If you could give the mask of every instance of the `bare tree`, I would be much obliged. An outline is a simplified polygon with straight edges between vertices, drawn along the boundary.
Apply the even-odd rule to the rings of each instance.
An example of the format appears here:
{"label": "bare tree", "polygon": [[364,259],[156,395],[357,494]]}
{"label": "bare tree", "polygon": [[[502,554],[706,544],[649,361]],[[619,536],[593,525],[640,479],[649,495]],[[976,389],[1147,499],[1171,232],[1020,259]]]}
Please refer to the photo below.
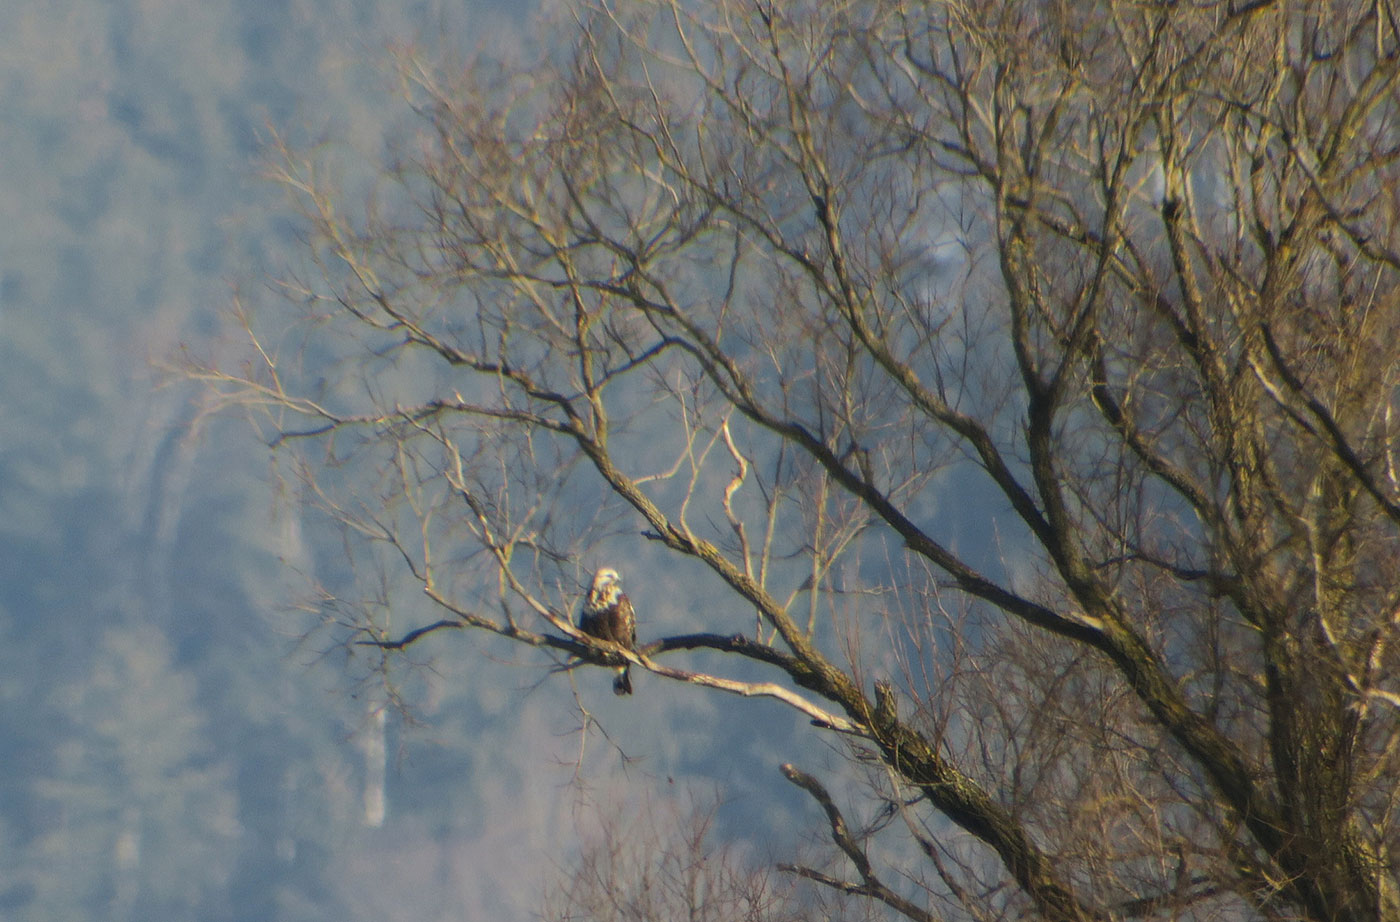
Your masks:
{"label": "bare tree", "polygon": [[[846,748],[869,784],[864,816],[847,818],[821,779],[789,765],[784,772],[822,811],[840,865],[791,871],[913,919],[1254,919],[1331,921],[1398,919],[1396,806],[1400,771],[1400,446],[1400,118],[1396,8],[1387,2],[961,0],[846,2],[606,0],[582,7],[528,63],[433,67],[405,53],[401,73],[417,118],[365,209],[352,209],[314,159],[287,152],[280,176],[306,206],[317,275],[290,283],[282,310],[241,315],[253,347],[245,364],[200,368],[219,401],[256,410],[274,445],[299,452],[307,497],[345,523],[394,578],[349,620],[358,637],[390,654],[447,628],[470,628],[553,656],[788,703]],[[583,558],[619,501],[646,538],[712,573],[707,632],[648,638],[635,651],[592,640],[574,627]],[[431,601],[440,617],[402,627],[386,619],[405,584]],[[697,650],[735,669],[698,670]]]}
{"label": "bare tree", "polygon": [[593,812],[596,821],[588,832],[578,857],[546,892],[541,915],[548,922],[664,922],[681,919],[693,922],[796,922],[808,917],[789,881],[779,878],[733,844],[716,844],[713,828],[716,812],[714,808],[632,804]]}

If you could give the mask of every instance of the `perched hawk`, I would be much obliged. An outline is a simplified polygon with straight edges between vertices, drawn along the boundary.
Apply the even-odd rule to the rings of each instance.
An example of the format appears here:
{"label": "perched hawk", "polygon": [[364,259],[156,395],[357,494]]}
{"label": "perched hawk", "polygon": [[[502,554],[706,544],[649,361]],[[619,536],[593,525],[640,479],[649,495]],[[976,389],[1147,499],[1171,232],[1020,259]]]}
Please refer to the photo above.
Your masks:
{"label": "perched hawk", "polygon": [[[597,638],[614,642],[627,649],[635,649],[636,635],[634,610],[627,596],[622,593],[620,576],[615,569],[604,567],[596,572],[588,595],[583,605],[579,626],[583,632]],[[616,695],[632,694],[628,664],[618,668],[613,688]]]}

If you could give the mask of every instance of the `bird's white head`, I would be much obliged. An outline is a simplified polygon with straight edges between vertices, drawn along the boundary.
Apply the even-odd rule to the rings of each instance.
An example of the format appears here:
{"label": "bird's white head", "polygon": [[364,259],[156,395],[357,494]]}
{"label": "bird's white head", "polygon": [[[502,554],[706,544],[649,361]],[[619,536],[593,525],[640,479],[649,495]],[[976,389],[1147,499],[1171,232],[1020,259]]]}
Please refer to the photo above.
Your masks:
{"label": "bird's white head", "polygon": [[592,586],[592,592],[596,595],[602,593],[607,587],[620,584],[620,576],[615,569],[608,567],[598,569],[593,577]]}

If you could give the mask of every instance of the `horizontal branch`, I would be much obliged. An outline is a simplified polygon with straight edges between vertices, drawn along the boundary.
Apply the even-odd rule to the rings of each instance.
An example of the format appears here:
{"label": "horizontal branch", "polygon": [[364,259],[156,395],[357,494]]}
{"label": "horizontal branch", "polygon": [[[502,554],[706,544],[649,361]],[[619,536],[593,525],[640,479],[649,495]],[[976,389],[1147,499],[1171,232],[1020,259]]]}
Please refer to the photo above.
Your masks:
{"label": "horizontal branch", "polygon": [[779,667],[786,672],[802,669],[796,659],[770,646],[739,635],[693,634],[660,639],[633,651],[614,643],[579,634],[577,638],[531,631],[458,609],[434,594],[434,599],[454,612],[456,619],[443,619],[410,631],[396,639],[374,638],[355,641],[355,645],[394,651],[402,650],[431,634],[447,629],[478,628],[530,646],[557,650],[592,664],[613,667],[629,662],[664,678],[744,696],[772,698],[808,716],[815,726],[847,734],[867,736],[869,731],[836,713],[823,708],[790,689],[773,682],[750,682],[667,666],[654,661],[651,657],[676,650],[707,649],[730,653]]}

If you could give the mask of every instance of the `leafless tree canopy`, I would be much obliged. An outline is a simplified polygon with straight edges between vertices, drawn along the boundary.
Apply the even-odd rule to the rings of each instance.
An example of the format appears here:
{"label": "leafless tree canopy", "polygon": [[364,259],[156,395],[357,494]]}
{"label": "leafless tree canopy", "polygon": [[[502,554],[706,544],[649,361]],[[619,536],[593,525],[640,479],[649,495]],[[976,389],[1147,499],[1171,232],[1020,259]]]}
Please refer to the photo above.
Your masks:
{"label": "leafless tree canopy", "polygon": [[[405,93],[418,117],[363,208],[327,182],[317,158],[288,154],[281,173],[310,216],[314,278],[291,282],[278,310],[241,314],[253,346],[245,363],[202,368],[218,400],[253,409],[275,443],[301,458],[308,499],[335,514],[386,572],[380,603],[357,608],[357,638],[389,651],[461,626],[539,649],[541,662],[632,663],[635,676],[783,700],[848,749],[868,785],[867,815],[846,817],[822,779],[790,766],[838,860],[789,871],[914,920],[1396,920],[1400,640],[1400,106],[1396,9],[1388,2],[1069,0],[608,1],[578,8],[528,63],[435,67],[404,54]],[[611,522],[602,509],[625,510],[626,527],[707,568],[714,587],[700,632],[643,639],[637,652],[593,642],[574,628],[585,552]],[[437,607],[439,620],[398,626],[383,613],[405,585]]]}

